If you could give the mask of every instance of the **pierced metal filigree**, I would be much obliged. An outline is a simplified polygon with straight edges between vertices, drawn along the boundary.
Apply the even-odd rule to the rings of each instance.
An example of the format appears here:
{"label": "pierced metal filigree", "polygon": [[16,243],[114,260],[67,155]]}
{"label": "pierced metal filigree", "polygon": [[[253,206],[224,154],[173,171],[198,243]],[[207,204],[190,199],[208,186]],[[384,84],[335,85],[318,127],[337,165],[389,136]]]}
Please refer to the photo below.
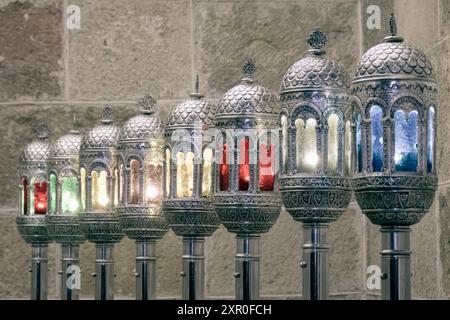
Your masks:
{"label": "pierced metal filigree", "polygon": [[138,100],[138,104],[142,112],[147,113],[149,114],[154,112],[154,107],[157,103],[157,102],[153,97],[149,95],[146,95]]}
{"label": "pierced metal filigree", "polygon": [[37,138],[40,139],[44,139],[48,138],[49,134],[49,130],[47,124],[43,123],[40,123],[34,128],[36,135]]}
{"label": "pierced metal filigree", "polygon": [[317,49],[319,50],[326,44],[327,40],[327,38],[325,34],[320,31],[318,27],[317,27],[315,28],[314,28],[307,40],[307,42],[313,49]]}
{"label": "pierced metal filigree", "polygon": [[243,73],[246,78],[252,78],[256,70],[256,66],[252,58],[250,57],[249,56],[246,60],[246,61],[243,66]]}
{"label": "pierced metal filigree", "polygon": [[102,110],[101,115],[101,119],[102,123],[110,123],[113,121],[114,113],[112,107],[109,105],[105,105]]}

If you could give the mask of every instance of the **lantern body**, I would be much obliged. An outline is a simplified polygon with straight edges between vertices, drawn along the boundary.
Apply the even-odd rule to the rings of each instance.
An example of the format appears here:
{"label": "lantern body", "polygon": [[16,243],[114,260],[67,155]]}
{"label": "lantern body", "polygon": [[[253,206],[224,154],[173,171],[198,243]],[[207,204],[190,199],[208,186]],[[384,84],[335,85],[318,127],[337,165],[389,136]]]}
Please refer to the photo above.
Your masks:
{"label": "lantern body", "polygon": [[48,179],[48,209],[47,222],[49,233],[57,243],[75,245],[84,241],[84,237],[79,224],[79,214],[81,209],[80,188],[79,183],[80,179],[79,174],[79,152],[82,136],[74,129],[70,134],[62,136],[53,143],[50,150],[47,169]]}
{"label": "lantern body", "polygon": [[141,114],[134,117],[127,121],[121,129],[118,145],[117,163],[118,173],[118,205],[116,209],[123,230],[130,239],[142,241],[162,238],[169,229],[162,212],[163,180],[163,167],[164,163],[163,146],[163,132],[161,119],[153,115],[153,106],[141,99]]}

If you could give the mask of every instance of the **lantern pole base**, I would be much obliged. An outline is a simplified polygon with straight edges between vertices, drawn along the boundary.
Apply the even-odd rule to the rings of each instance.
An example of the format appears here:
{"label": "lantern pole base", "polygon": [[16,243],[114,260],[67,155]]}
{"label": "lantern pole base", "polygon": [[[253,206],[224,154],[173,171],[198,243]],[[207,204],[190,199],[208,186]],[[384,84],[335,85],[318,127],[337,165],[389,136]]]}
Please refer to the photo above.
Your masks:
{"label": "lantern pole base", "polygon": [[204,245],[205,239],[201,237],[183,237],[183,243],[182,270],[181,274],[182,278],[182,300],[200,300],[204,299],[204,263],[205,259],[204,254]]}
{"label": "lantern pole base", "polygon": [[98,243],[96,246],[96,250],[95,273],[92,274],[95,278],[95,300],[113,300],[114,296],[114,289],[113,287],[115,274],[114,273],[114,244],[110,244]]}
{"label": "lantern pole base", "polygon": [[236,247],[236,269],[235,276],[236,280],[235,284],[236,294],[236,300],[257,300],[260,298],[259,293],[260,267],[259,263],[260,247],[260,235],[246,235],[237,235],[236,240],[237,240]]}
{"label": "lantern pole base", "polygon": [[407,300],[411,299],[411,282],[410,259],[411,252],[410,249],[410,226],[381,226],[382,246],[381,254],[382,264],[382,299],[387,300]]}
{"label": "lantern pole base", "polygon": [[79,298],[81,277],[79,265],[79,244],[61,244],[61,271],[58,273],[62,275],[61,280],[61,292],[60,294],[61,300],[78,300]]}
{"label": "lantern pole base", "polygon": [[145,241],[136,241],[136,270],[135,274],[136,278],[136,300],[152,300],[156,299],[156,240],[147,240]]}
{"label": "lantern pole base", "polygon": [[303,299],[308,300],[327,300],[329,296],[328,282],[329,278],[328,255],[329,248],[326,237],[329,226],[327,223],[305,223],[303,226],[304,231],[303,232],[304,241],[303,248],[303,260],[300,264],[303,270]]}
{"label": "lantern pole base", "polygon": [[47,284],[48,266],[47,268],[48,260],[48,244],[33,244],[32,247],[31,272],[32,273],[31,286],[31,300],[47,300]]}

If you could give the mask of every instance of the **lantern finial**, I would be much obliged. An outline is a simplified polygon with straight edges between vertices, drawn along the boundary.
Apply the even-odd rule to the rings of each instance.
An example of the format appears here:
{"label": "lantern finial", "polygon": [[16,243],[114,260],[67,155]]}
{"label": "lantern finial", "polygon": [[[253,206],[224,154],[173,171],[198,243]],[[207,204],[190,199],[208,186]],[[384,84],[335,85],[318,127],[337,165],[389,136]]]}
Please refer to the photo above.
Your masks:
{"label": "lantern finial", "polygon": [[318,27],[315,27],[309,36],[306,42],[310,45],[311,49],[309,51],[313,53],[318,54],[323,53],[322,48],[326,43],[327,39],[326,35],[322,32],[320,30]]}
{"label": "lantern finial", "polygon": [[49,134],[49,130],[47,125],[45,123],[41,123],[37,125],[34,130],[35,130],[36,136],[39,139],[47,139]]}
{"label": "lantern finial", "polygon": [[140,108],[142,113],[147,114],[153,114],[154,112],[154,107],[157,103],[157,102],[152,96],[148,95],[144,95],[143,97],[138,100],[138,104]]}
{"label": "lantern finial", "polygon": [[73,115],[72,130],[71,128],[70,133],[74,134],[78,134],[79,132],[80,122],[79,124],[78,118],[76,114]]}
{"label": "lantern finial", "polygon": [[248,57],[247,57],[243,67],[244,80],[251,81],[254,74],[256,70],[256,66],[251,56],[250,56]]}
{"label": "lantern finial", "polygon": [[389,21],[390,32],[392,37],[395,37],[397,34],[397,26],[395,17],[394,13],[391,13]]}
{"label": "lantern finial", "polygon": [[203,96],[199,91],[199,76],[197,73],[196,78],[195,85],[195,89],[193,93],[190,94],[190,98],[191,97],[195,99],[199,99],[203,97]]}
{"label": "lantern finial", "polygon": [[102,110],[101,115],[101,122],[105,124],[108,124],[113,122],[114,113],[113,112],[111,105],[105,105]]}

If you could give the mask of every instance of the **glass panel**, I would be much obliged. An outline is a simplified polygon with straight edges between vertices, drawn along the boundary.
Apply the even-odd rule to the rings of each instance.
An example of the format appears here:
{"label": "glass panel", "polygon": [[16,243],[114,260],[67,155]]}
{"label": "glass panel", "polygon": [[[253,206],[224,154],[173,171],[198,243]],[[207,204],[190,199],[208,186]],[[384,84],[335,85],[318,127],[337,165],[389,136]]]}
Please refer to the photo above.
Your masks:
{"label": "glass panel", "polygon": [[29,194],[30,198],[29,203],[29,210],[30,210],[29,214],[32,215],[34,214],[34,207],[35,209],[34,202],[35,197],[34,192],[34,188],[35,178],[32,178],[29,187]]}
{"label": "glass panel", "polygon": [[434,159],[435,131],[435,111],[434,107],[430,107],[428,111],[427,137],[427,170],[428,172],[432,172],[434,163]]}
{"label": "glass panel", "polygon": [[119,200],[119,175],[117,167],[114,171],[115,182],[114,183],[114,206],[118,206]]}
{"label": "glass panel", "polygon": [[212,180],[212,165],[213,153],[211,149],[208,148],[204,150],[203,155],[203,167],[202,188],[202,196],[207,197],[211,195]]}
{"label": "glass panel", "polygon": [[81,168],[80,171],[81,189],[81,204],[82,210],[85,210],[86,208],[86,170],[83,168]]}
{"label": "glass panel", "polygon": [[259,167],[259,187],[261,191],[274,191],[274,183],[275,177],[274,170],[272,164],[272,151],[274,147],[272,143],[268,148],[266,144],[261,144],[260,147],[259,162],[260,160]]}
{"label": "glass panel", "polygon": [[104,170],[100,172],[100,174],[96,171],[92,171],[92,209],[97,210],[106,209],[109,202],[109,199],[107,189],[107,174]]}
{"label": "glass panel", "polygon": [[125,204],[124,199],[124,188],[125,176],[124,167],[123,163],[120,163],[119,168],[119,178],[118,185],[119,191],[118,189],[119,195],[119,200],[120,204],[124,205]]}
{"label": "glass panel", "polygon": [[351,128],[350,121],[347,121],[345,125],[345,170],[345,174],[348,175],[351,173],[351,161],[352,157],[351,152],[351,138],[352,140],[351,133]]}
{"label": "glass panel", "polygon": [[282,160],[283,168],[286,169],[287,167],[288,149],[287,144],[288,146],[288,128],[287,117],[283,115],[281,118],[282,134]]}
{"label": "glass panel", "polygon": [[61,214],[73,214],[77,212],[79,208],[78,189],[78,182],[76,176],[63,176],[61,180]]}
{"label": "glass panel", "polygon": [[36,181],[34,184],[34,213],[37,214],[46,214],[47,212],[47,182],[45,181]]}
{"label": "glass panel", "polygon": [[145,192],[145,199],[147,204],[153,203],[157,203],[161,200],[162,192],[162,164],[148,163],[146,165],[146,179],[145,183],[146,187]]}
{"label": "glass panel", "polygon": [[50,182],[50,213],[52,214],[56,214],[57,200],[57,182],[56,175],[53,173],[51,173],[49,178]]}
{"label": "glass panel", "polygon": [[380,106],[375,105],[370,108],[371,127],[372,137],[372,162],[373,172],[381,172],[383,164],[383,131],[382,120],[383,112]]}
{"label": "glass panel", "polygon": [[130,203],[133,204],[138,204],[139,200],[139,163],[136,159],[132,159],[130,163]]}
{"label": "glass panel", "polygon": [[249,188],[250,177],[249,156],[249,137],[244,137],[246,138],[241,139],[239,143],[239,165],[238,188],[239,191],[247,191]]}
{"label": "glass panel", "polygon": [[165,182],[166,186],[166,196],[168,197],[170,196],[170,192],[171,174],[171,153],[169,149],[166,149],[165,154],[166,152],[166,167],[165,169],[166,175],[165,179],[166,178]]}
{"label": "glass panel", "polygon": [[402,110],[397,110],[394,115],[395,129],[395,154],[394,158],[396,171],[416,171],[418,162],[418,129],[417,125],[418,115],[417,111],[411,111],[407,117]]}
{"label": "glass panel", "polygon": [[361,115],[357,115],[356,118],[356,135],[355,139],[356,145],[356,153],[357,159],[356,157],[357,167],[357,172],[362,172],[363,163],[362,150],[362,142],[361,123]]}
{"label": "glass panel", "polygon": [[328,169],[333,170],[337,170],[338,160],[338,125],[339,119],[336,114],[331,114],[328,118],[328,144],[327,165]]}
{"label": "glass panel", "polygon": [[21,197],[22,213],[23,215],[27,215],[28,213],[28,182],[26,178],[23,178],[22,181],[22,190]]}
{"label": "glass panel", "polygon": [[220,183],[220,191],[227,191],[229,188],[229,172],[228,149],[228,145],[225,143],[223,146],[223,150],[221,159],[220,170],[220,177],[219,175]]}
{"label": "glass panel", "polygon": [[186,180],[185,177],[187,174],[187,168],[185,162],[185,158],[184,153],[178,151],[177,156],[177,187],[176,189],[177,197],[183,197],[183,181]]}
{"label": "glass panel", "polygon": [[188,152],[186,156],[186,165],[187,173],[183,181],[183,191],[184,197],[192,197],[194,184],[194,175],[193,177],[194,169],[194,153],[192,152]]}
{"label": "glass panel", "polygon": [[317,123],[315,119],[311,118],[305,122],[301,119],[297,119],[295,123],[297,130],[297,171],[301,173],[314,173],[318,162],[317,148],[316,133],[316,127]]}

